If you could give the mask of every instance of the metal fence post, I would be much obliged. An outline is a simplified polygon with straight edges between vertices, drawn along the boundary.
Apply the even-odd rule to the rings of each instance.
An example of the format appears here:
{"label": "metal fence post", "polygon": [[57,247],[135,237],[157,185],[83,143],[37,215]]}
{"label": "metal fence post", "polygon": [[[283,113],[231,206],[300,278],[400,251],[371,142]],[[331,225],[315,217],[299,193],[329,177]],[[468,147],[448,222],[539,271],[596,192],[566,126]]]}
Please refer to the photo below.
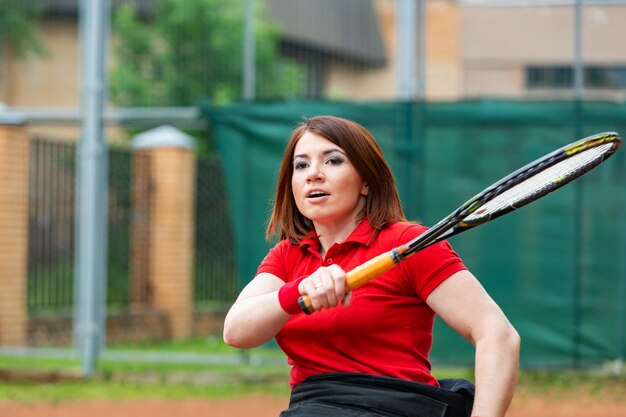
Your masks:
{"label": "metal fence post", "polygon": [[255,97],[256,81],[256,43],[255,30],[255,17],[254,0],[245,0],[245,20],[244,37],[243,54],[244,58],[243,75],[243,100],[249,102],[254,101]]}
{"label": "metal fence post", "polygon": [[109,0],[96,1],[82,0],[80,6],[81,52],[81,106],[83,111],[81,134],[77,154],[77,197],[75,283],[74,336],[85,376],[91,376],[95,369],[95,365],[105,338],[106,295],[107,199],[108,180],[106,176],[108,151],[104,138],[103,118],[106,90],[105,62],[110,6]]}

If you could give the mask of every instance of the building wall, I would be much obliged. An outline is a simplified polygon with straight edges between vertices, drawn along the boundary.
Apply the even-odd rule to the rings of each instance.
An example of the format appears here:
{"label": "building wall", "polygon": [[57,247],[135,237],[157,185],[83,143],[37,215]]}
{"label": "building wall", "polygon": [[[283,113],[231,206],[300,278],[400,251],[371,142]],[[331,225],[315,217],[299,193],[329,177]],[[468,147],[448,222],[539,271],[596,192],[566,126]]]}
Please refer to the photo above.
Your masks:
{"label": "building wall", "polygon": [[332,98],[363,100],[371,99],[378,100],[392,99],[395,94],[394,74],[395,52],[395,0],[374,0],[374,9],[378,17],[378,23],[384,46],[387,53],[387,65],[380,68],[361,69],[357,71],[351,66],[344,63],[337,62],[331,63],[326,90],[326,94]]}
{"label": "building wall", "polygon": [[[78,24],[74,19],[64,18],[44,19],[37,28],[40,39],[45,49],[45,54],[41,56],[32,56],[23,61],[13,60],[7,64],[6,79],[0,82],[0,101],[12,107],[19,108],[38,108],[57,109],[62,108],[73,109],[78,108],[80,100],[79,90],[80,86],[80,56],[78,30]],[[75,123],[63,123],[55,122],[47,124],[28,125],[27,130],[30,135],[39,135],[61,139],[74,140],[78,137],[79,129]]]}
{"label": "building wall", "polygon": [[[462,93],[467,96],[484,95],[500,95],[518,97],[530,97],[538,93],[527,91],[525,85],[525,65],[573,65],[575,53],[574,7],[554,6],[550,7],[520,8],[498,7],[487,8],[479,7],[466,7],[461,10],[462,44],[462,62],[464,77]],[[582,58],[585,65],[626,65],[626,49],[620,46],[620,40],[626,39],[626,5],[596,5],[582,7]],[[612,91],[603,91],[602,96],[612,98],[623,93]],[[555,95],[559,91],[543,91],[544,95]]]}
{"label": "building wall", "polygon": [[13,64],[0,100],[14,107],[77,107],[79,99],[79,51],[77,22],[70,19],[47,19],[42,21],[38,29],[40,38],[45,46],[46,54],[42,57],[32,57],[24,61]]}
{"label": "building wall", "polygon": [[[458,98],[462,91],[460,16],[460,10],[456,1],[446,0],[429,0],[426,7],[426,86],[425,90],[427,98],[437,100]],[[395,95],[396,30],[395,26],[396,0],[373,0],[378,17],[380,30],[387,53],[388,65],[382,68],[362,69],[356,70],[348,65],[335,62],[331,67],[327,89],[328,96],[337,98],[363,100],[393,100]]]}
{"label": "building wall", "polygon": [[[426,11],[426,98],[430,100],[453,100],[465,97],[492,96],[513,98],[560,97],[571,97],[572,90],[547,89],[532,92],[526,88],[526,65],[573,65],[575,52],[574,6],[511,7],[462,7],[457,1],[443,0],[428,0]],[[353,68],[337,63],[332,66],[327,93],[332,97],[362,99],[393,99],[395,92],[394,72],[396,35],[395,30],[395,0],[374,0],[382,35],[388,55],[389,65],[383,68],[355,72]],[[585,5],[582,10],[582,45],[581,52],[584,65],[626,65],[626,49],[620,47],[620,39],[626,39],[626,5]],[[587,87],[585,93],[590,98],[624,100],[626,91],[594,90]]]}
{"label": "building wall", "polygon": [[463,89],[462,84],[463,78],[462,69],[462,27],[460,23],[461,10],[457,1],[437,0],[428,2],[428,7],[426,13],[427,30],[426,37],[426,98],[432,100],[453,100],[461,98]]}

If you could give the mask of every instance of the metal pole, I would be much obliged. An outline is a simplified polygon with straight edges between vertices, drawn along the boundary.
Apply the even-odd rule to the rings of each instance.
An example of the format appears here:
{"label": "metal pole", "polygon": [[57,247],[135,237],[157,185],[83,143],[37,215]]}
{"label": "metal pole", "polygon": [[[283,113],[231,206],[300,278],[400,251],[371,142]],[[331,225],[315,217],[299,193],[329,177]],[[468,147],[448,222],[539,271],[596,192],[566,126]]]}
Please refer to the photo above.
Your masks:
{"label": "metal pole", "polygon": [[584,90],[583,66],[582,53],[582,0],[575,0],[574,19],[574,97],[578,100],[583,98]]}
{"label": "metal pole", "polygon": [[103,117],[106,93],[105,57],[110,17],[110,0],[93,1],[89,0],[80,0],[81,69],[81,136],[79,140],[77,152],[77,175],[75,269],[74,341],[81,359],[84,376],[92,376],[105,337],[106,261],[107,207],[107,162],[108,152],[104,138]]}
{"label": "metal pole", "polygon": [[245,0],[245,27],[243,51],[244,53],[243,78],[243,100],[249,102],[254,101],[255,97],[255,91],[256,81],[255,77],[256,73],[256,61],[255,34],[255,23],[254,0]]}
{"label": "metal pole", "polygon": [[[574,187],[575,203],[574,213],[575,223],[574,256],[575,263],[573,297],[573,353],[573,367],[578,368],[581,363],[582,322],[583,318],[582,299],[584,295],[582,291],[583,272],[582,257],[584,234],[582,224],[583,220],[584,180],[580,180]],[[574,8],[574,98],[575,121],[576,137],[582,137],[583,133],[582,106],[582,100],[584,92],[582,49],[582,0],[576,0]]]}
{"label": "metal pole", "polygon": [[418,98],[424,99],[426,94],[426,16],[425,14],[426,0],[417,0],[417,15],[416,15],[418,39],[417,40],[418,47],[416,60],[417,72],[415,83],[415,92]]}
{"label": "metal pole", "polygon": [[395,75],[396,79],[396,98],[400,100],[413,100],[415,91],[415,73],[416,51],[416,27],[415,23],[416,11],[416,0],[396,0],[396,54],[395,52],[396,68]]}
{"label": "metal pole", "polygon": [[[255,98],[256,78],[255,80],[256,70],[255,25],[254,0],[245,0],[245,26],[243,52],[244,53],[243,76],[243,100],[246,102],[253,102]],[[249,353],[245,350],[240,350],[240,357],[243,364],[250,364],[250,358]]]}
{"label": "metal pole", "polygon": [[[626,260],[621,255],[618,262],[619,292],[617,312],[618,312],[617,325],[617,330],[619,345],[619,350],[616,361],[615,373],[619,375],[626,370],[626,317]],[[626,246],[626,216],[622,213],[619,217],[619,223],[622,227],[619,227],[619,243],[618,247],[622,252]],[[626,207],[626,187],[622,181],[620,181],[622,191],[619,196],[621,196],[620,207]],[[622,158],[622,162],[626,162],[625,158]]]}

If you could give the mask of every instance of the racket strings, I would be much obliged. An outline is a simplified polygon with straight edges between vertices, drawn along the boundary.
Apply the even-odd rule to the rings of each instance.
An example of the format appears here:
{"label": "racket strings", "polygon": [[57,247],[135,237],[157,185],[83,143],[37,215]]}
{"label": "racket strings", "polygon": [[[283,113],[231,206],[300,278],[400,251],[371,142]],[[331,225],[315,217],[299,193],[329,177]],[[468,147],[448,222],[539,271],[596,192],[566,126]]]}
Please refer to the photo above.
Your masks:
{"label": "racket strings", "polygon": [[514,206],[520,202],[526,203],[536,198],[535,196],[546,194],[559,187],[562,182],[566,182],[584,173],[589,165],[593,165],[604,157],[606,153],[612,150],[614,146],[612,143],[607,143],[579,153],[535,174],[497,196],[478,208],[472,213],[464,218],[462,222],[473,223]]}

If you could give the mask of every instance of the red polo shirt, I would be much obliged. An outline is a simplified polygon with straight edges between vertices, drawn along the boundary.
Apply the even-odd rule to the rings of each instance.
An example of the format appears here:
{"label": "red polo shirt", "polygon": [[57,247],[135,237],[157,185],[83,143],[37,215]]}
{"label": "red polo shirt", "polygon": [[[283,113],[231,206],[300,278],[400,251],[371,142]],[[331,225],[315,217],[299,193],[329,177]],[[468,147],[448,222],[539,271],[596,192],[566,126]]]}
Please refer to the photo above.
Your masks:
{"label": "red polo shirt", "polygon": [[[275,337],[292,366],[290,384],[295,385],[312,375],[336,372],[358,372],[391,377],[437,385],[435,378],[430,373],[431,366],[428,357],[431,348],[434,313],[424,301],[434,288],[454,273],[467,268],[445,240],[416,253],[386,273],[354,290],[351,305],[317,312],[311,315],[295,314]],[[412,223],[396,223],[382,230],[373,242],[374,229],[364,219],[343,243],[336,244],[329,248],[324,258],[319,254],[320,243],[314,232],[298,245],[283,239],[271,250],[258,268],[258,273],[270,273],[287,282],[312,274],[320,267],[335,264],[348,271],[373,257],[405,243],[424,232],[428,228]]]}

